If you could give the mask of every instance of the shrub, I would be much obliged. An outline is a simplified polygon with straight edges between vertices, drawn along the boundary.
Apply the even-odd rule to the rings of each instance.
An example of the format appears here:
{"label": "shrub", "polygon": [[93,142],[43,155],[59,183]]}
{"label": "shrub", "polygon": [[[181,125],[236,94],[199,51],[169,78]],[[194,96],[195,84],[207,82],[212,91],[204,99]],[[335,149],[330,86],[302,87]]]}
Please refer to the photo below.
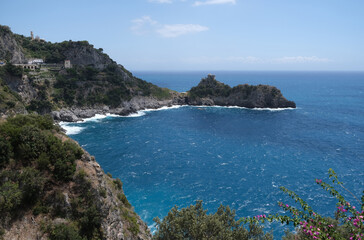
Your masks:
{"label": "shrub", "polygon": [[131,208],[131,205],[127,199],[124,193],[118,193],[118,194],[117,196],[120,201],[122,201],[122,202],[127,208]]}
{"label": "shrub", "polygon": [[118,178],[117,178],[113,180],[113,182],[116,188],[120,190],[122,189],[122,183],[120,179]]}
{"label": "shrub", "polygon": [[203,210],[202,201],[197,201],[196,204],[180,210],[176,207],[172,208],[166,217],[161,221],[158,217],[153,219],[156,223],[157,231],[154,236],[154,239],[232,239],[272,239],[271,234],[264,234],[262,228],[253,223],[250,226],[249,230],[245,229],[239,222],[235,220],[235,211],[230,210],[230,208],[221,205],[215,214],[207,214],[207,210]]}
{"label": "shrub", "polygon": [[34,126],[29,126],[25,125],[21,130],[19,136],[19,141],[16,154],[18,158],[22,159],[24,163],[26,163],[36,159],[40,156],[40,154],[46,151],[46,140],[45,136],[41,131],[40,129]]}
{"label": "shrub", "polygon": [[12,155],[12,148],[10,142],[5,137],[0,134],[0,167],[4,167],[8,163],[10,158]]}
{"label": "shrub", "polygon": [[77,227],[71,224],[66,224],[62,223],[62,224],[55,225],[48,228],[49,238],[51,240],[83,240],[83,238],[79,235]]}
{"label": "shrub", "polygon": [[28,167],[24,169],[19,178],[19,182],[21,190],[22,190],[23,198],[23,202],[26,204],[31,204],[35,202],[36,202],[40,195],[43,191],[45,180],[45,179],[38,170],[35,169],[30,167]]}
{"label": "shrub", "polygon": [[50,163],[49,157],[47,153],[43,152],[44,153],[41,153],[39,157],[36,161],[38,169],[43,170],[48,170]]}
{"label": "shrub", "polygon": [[[10,181],[6,182],[0,186],[0,212],[4,214],[9,213],[15,210],[20,206],[22,198],[22,193],[19,187],[18,183],[14,183]],[[5,216],[0,216],[0,218],[3,217]]]}

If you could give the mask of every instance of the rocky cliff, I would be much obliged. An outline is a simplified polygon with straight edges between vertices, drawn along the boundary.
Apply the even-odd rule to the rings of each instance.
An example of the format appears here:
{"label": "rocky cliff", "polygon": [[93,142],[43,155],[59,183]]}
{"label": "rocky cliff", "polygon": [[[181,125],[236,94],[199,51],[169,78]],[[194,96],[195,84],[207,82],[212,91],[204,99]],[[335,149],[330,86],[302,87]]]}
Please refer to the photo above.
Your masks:
{"label": "rocky cliff", "polygon": [[208,75],[206,78],[202,79],[198,86],[194,87],[188,92],[188,96],[186,100],[187,104],[192,105],[206,105],[210,106],[214,105],[225,106],[236,106],[250,108],[297,108],[295,103],[284,98],[280,90],[273,86],[265,85],[261,85],[255,86],[246,84],[237,86],[232,88],[231,87],[216,80],[214,75]]}
{"label": "rocky cliff", "polygon": [[110,174],[105,174],[95,159],[77,145],[77,143],[65,136],[50,118],[34,115],[18,115],[13,118],[9,118],[0,124],[0,212],[0,238],[9,239],[116,239],[144,240],[151,239],[151,235],[147,226],[134,211],[124,194],[121,180],[112,178]]}
{"label": "rocky cliff", "polygon": [[3,60],[13,63],[25,63],[26,59],[24,55],[23,50],[14,37],[14,36],[9,27],[0,25],[0,61]]}

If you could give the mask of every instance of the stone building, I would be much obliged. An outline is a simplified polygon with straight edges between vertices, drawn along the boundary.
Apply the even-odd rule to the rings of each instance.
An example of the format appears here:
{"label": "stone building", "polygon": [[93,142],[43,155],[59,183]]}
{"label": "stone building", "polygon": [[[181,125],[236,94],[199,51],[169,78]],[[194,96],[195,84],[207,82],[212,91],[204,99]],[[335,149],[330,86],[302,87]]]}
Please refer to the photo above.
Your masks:
{"label": "stone building", "polygon": [[65,68],[67,69],[72,67],[71,62],[70,60],[65,60],[64,65]]}

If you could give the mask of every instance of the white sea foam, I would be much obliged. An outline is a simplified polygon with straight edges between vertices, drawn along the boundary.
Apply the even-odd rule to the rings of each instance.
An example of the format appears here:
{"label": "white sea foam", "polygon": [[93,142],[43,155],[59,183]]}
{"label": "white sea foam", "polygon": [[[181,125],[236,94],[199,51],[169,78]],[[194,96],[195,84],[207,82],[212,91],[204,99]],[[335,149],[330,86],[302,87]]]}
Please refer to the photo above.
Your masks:
{"label": "white sea foam", "polygon": [[140,117],[145,115],[145,112],[141,111],[138,111],[138,112],[130,114],[126,116],[121,116],[124,117]]}
{"label": "white sea foam", "polygon": [[76,126],[72,126],[68,125],[71,123],[64,122],[60,122],[60,124],[59,125],[65,130],[67,135],[71,135],[78,134],[84,130],[86,128],[84,127]]}
{"label": "white sea foam", "polygon": [[209,106],[203,105],[199,105],[197,106],[193,106],[191,107],[206,108],[224,108],[241,109],[251,110],[262,111],[279,111],[290,110],[294,110],[298,108],[251,108],[236,106],[221,106],[217,105]]}
{"label": "white sea foam", "polygon": [[140,117],[146,115],[147,112],[157,111],[166,110],[175,109],[187,106],[188,105],[173,105],[171,106],[164,106],[160,108],[154,109],[148,109],[140,110],[135,113],[132,113],[126,116],[119,116],[122,117]]}

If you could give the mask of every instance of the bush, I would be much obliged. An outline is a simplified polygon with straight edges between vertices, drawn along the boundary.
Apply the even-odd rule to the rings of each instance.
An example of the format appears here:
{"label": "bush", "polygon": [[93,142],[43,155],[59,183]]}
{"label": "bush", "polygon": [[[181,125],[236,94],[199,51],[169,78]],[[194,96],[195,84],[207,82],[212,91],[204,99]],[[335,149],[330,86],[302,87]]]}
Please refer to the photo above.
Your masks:
{"label": "bush", "polygon": [[78,230],[76,226],[70,224],[70,225],[62,223],[62,224],[55,225],[48,228],[49,238],[51,240],[83,240],[83,238],[79,235]]}
{"label": "bush", "polygon": [[231,211],[229,207],[220,206],[215,214],[207,214],[207,210],[203,210],[202,201],[197,201],[195,205],[179,210],[178,207],[174,207],[162,221],[158,217],[153,219],[156,223],[157,231],[154,236],[154,239],[228,239],[273,239],[270,234],[264,234],[261,228],[254,223],[250,225],[250,230],[245,229],[239,222],[235,220],[235,211]]}
{"label": "bush", "polygon": [[120,179],[118,178],[117,178],[113,180],[113,182],[116,188],[120,190],[122,189],[122,185],[123,185]]}
{"label": "bush", "polygon": [[49,168],[49,166],[50,162],[49,157],[47,153],[43,152],[44,153],[41,153],[39,157],[36,161],[38,169],[43,170],[48,170]]}
{"label": "bush", "polygon": [[5,137],[0,134],[0,167],[2,167],[6,166],[9,161],[9,160],[12,155],[12,148],[10,143]]}
{"label": "bush", "polygon": [[24,169],[19,178],[19,182],[21,190],[22,190],[23,198],[23,202],[26,204],[31,204],[35,202],[36,202],[40,195],[43,191],[45,180],[45,179],[39,171],[33,168],[29,167],[28,167]]}
{"label": "bush", "polygon": [[18,183],[14,183],[10,181],[6,182],[0,186],[0,211],[2,214],[0,218],[5,216],[3,214],[9,213],[15,210],[20,206],[22,198],[22,193],[19,187]]}
{"label": "bush", "polygon": [[22,159],[24,163],[28,163],[33,160],[37,159],[40,155],[46,151],[46,138],[44,133],[38,128],[34,126],[24,126],[21,130],[19,136],[19,141],[16,154],[18,158]]}
{"label": "bush", "polygon": [[22,67],[18,67],[10,63],[7,63],[4,67],[4,68],[8,73],[8,74],[18,77],[22,77],[23,72],[23,68]]}

